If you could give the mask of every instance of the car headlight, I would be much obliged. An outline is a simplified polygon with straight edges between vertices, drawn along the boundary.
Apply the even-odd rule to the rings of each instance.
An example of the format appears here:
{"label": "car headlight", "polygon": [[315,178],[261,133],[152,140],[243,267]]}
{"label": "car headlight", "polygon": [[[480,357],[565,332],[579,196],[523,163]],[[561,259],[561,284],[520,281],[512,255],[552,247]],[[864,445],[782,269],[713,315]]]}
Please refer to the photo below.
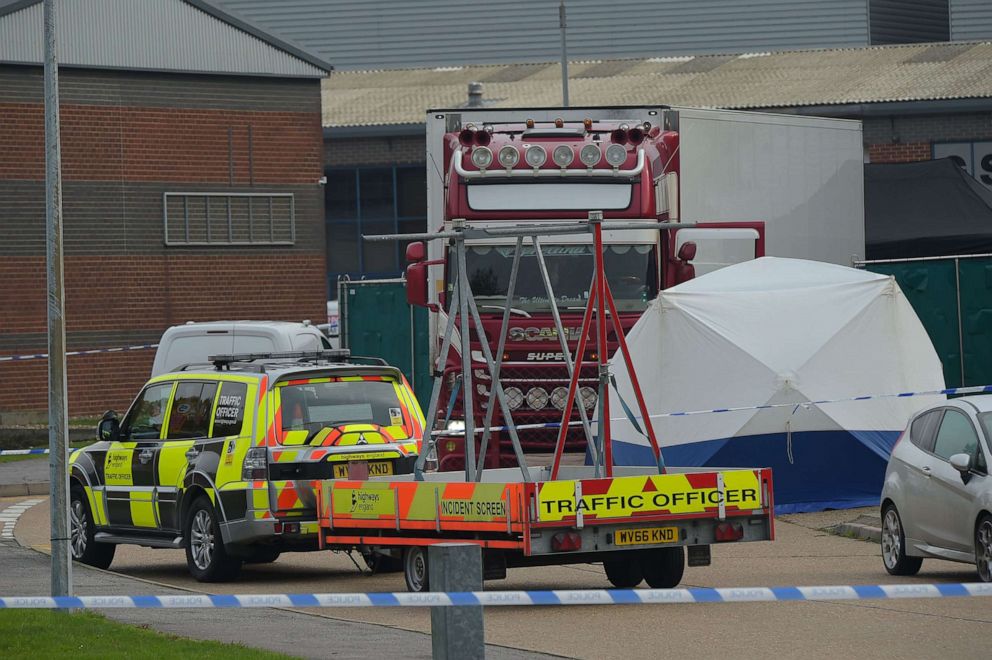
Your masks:
{"label": "car headlight", "polygon": [[554,388],[551,394],[551,401],[555,408],[561,411],[564,410],[567,399],[568,389],[562,386]]}
{"label": "car headlight", "polygon": [[516,166],[520,158],[519,152],[514,146],[506,145],[499,150],[498,159],[501,166],[505,168],[512,168]]}
{"label": "car headlight", "polygon": [[566,145],[559,145],[553,150],[552,157],[555,164],[562,168],[568,167],[574,161],[574,152],[570,146]]}
{"label": "car headlight", "polygon": [[607,148],[605,156],[607,163],[614,167],[620,167],[626,160],[627,156],[627,152],[625,148],[618,144],[612,144]]}
{"label": "car headlight", "polygon": [[602,153],[600,147],[594,144],[587,144],[580,149],[579,158],[582,163],[588,167],[593,167],[598,164],[602,157]]}
{"label": "car headlight", "polygon": [[583,405],[587,410],[591,409],[596,405],[598,397],[596,390],[587,386],[580,387],[580,395]]}
{"label": "car headlight", "polygon": [[480,169],[484,169],[490,166],[493,160],[493,151],[487,147],[477,147],[472,151],[471,158],[474,165]]}
{"label": "car headlight", "polygon": [[446,429],[447,431],[460,432],[465,432],[465,424],[464,420],[449,420]]}
{"label": "car headlight", "polygon": [[532,146],[527,148],[525,155],[525,159],[528,165],[534,168],[540,167],[547,161],[547,153],[543,147],[537,146]]}
{"label": "car headlight", "polygon": [[505,400],[508,407],[511,411],[515,411],[523,404],[524,398],[523,392],[518,388],[512,386],[504,389]]}
{"label": "car headlight", "polygon": [[531,409],[536,411],[544,409],[548,405],[549,397],[547,391],[540,387],[534,387],[529,390],[526,397],[527,404]]}

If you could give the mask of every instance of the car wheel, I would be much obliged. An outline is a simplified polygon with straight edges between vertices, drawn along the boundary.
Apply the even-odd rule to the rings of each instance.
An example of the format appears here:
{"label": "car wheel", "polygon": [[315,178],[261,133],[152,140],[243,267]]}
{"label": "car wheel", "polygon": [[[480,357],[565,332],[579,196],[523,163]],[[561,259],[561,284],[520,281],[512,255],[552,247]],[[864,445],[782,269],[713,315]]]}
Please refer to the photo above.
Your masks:
{"label": "car wheel", "polygon": [[203,582],[219,582],[234,579],[239,575],[242,565],[242,560],[230,556],[226,551],[213,507],[207,498],[201,496],[194,501],[186,517],[186,523],[184,528],[187,564],[190,572],[196,580]]}
{"label": "car wheel", "polygon": [[881,543],[881,549],[884,566],[889,574],[905,576],[917,574],[922,564],[922,558],[907,556],[905,552],[906,543],[900,516],[895,506],[890,503],[884,508],[882,516]]}
{"label": "car wheel", "polygon": [[976,529],[975,542],[976,564],[980,579],[984,582],[992,582],[992,517],[988,514],[983,514],[979,521]]}
{"label": "car wheel", "polygon": [[79,485],[73,485],[70,491],[70,549],[73,560],[102,569],[108,569],[112,562],[117,548],[115,544],[98,543],[94,540],[95,526],[85,491]]}
{"label": "car wheel", "polygon": [[643,581],[644,577],[642,569],[642,564],[634,553],[621,553],[616,558],[603,560],[604,567],[607,578],[612,585],[617,588],[627,589],[636,587]]}
{"label": "car wheel", "polygon": [[403,555],[403,567],[405,580],[408,591],[416,593],[430,590],[429,578],[427,549],[424,547],[414,546],[406,549]]}
{"label": "car wheel", "polygon": [[673,547],[671,548],[661,548],[645,552],[641,558],[641,567],[645,582],[652,588],[663,588],[668,589],[676,587],[681,581],[684,573],[685,565],[685,552],[683,547]]}

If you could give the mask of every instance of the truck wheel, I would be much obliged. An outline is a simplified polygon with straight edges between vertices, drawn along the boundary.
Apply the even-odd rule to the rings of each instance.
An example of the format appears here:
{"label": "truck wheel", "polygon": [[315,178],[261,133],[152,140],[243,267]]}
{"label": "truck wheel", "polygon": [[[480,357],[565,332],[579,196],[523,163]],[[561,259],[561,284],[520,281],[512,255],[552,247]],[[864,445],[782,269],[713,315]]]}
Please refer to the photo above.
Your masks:
{"label": "truck wheel", "polygon": [[369,549],[362,552],[362,557],[366,565],[372,574],[396,573],[404,570],[403,560],[378,551]]}
{"label": "truck wheel", "polygon": [[84,489],[75,483],[70,490],[70,547],[73,560],[102,569],[107,569],[111,564],[115,554],[116,544],[99,543],[94,540],[95,526],[87,498]]}
{"label": "truck wheel", "polygon": [[644,578],[641,564],[633,553],[622,553],[616,558],[604,560],[604,567],[607,578],[614,587],[625,589],[633,588],[639,585]]}
{"label": "truck wheel", "polygon": [[426,547],[413,546],[406,549],[403,555],[403,564],[404,576],[408,591],[416,593],[420,592],[429,591],[428,556]]}
{"label": "truck wheel", "polygon": [[220,582],[235,579],[240,574],[242,560],[230,556],[226,551],[215,512],[209,500],[202,496],[194,501],[186,517],[186,523],[184,527],[187,564],[190,572],[199,582]]}
{"label": "truck wheel", "polygon": [[921,568],[922,558],[907,556],[905,552],[906,543],[900,517],[894,504],[890,503],[883,510],[882,519],[881,542],[881,550],[884,566],[889,574],[902,576],[915,575]]}
{"label": "truck wheel", "polygon": [[674,588],[681,582],[685,567],[685,552],[683,547],[672,547],[651,550],[644,552],[640,559],[641,568],[646,582],[651,588],[666,589]]}

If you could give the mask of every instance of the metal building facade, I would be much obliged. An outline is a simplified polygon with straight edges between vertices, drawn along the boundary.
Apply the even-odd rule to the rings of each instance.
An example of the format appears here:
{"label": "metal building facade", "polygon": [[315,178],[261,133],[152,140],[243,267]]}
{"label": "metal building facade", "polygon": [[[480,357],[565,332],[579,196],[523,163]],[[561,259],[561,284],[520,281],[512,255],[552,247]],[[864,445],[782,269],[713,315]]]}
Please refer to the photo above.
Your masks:
{"label": "metal building facade", "polygon": [[[61,65],[141,70],[205,72],[323,78],[327,68],[315,65],[306,54],[288,52],[203,10],[212,6],[176,0],[141,2],[130,0],[79,0],[57,3],[58,57]],[[17,3],[0,9],[6,14],[0,24],[0,62],[37,64],[43,60],[43,4],[36,3]],[[93,34],[103,34],[108,38],[92,39]]]}
{"label": "metal building facade", "polygon": [[[509,0],[485,3],[455,0],[219,0],[224,8],[286,37],[344,69],[450,66],[472,63],[544,62],[558,60],[560,44],[558,1]],[[612,3],[599,0],[567,0],[569,57],[573,60],[636,57],[661,57],[675,54],[734,53],[834,46],[862,46],[868,44],[868,0],[621,0]]]}
{"label": "metal building facade", "polygon": [[992,39],[992,0],[951,0],[950,11],[950,19],[951,39],[956,40],[987,40]]}

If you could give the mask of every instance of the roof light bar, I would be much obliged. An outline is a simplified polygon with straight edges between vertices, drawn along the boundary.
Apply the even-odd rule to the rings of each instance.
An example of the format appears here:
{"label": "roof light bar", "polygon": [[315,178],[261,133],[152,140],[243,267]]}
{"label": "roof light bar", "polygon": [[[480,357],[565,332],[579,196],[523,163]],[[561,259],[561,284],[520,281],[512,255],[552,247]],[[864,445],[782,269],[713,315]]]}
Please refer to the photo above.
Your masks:
{"label": "roof light bar", "polygon": [[[463,158],[467,150],[463,148],[458,148],[452,156],[452,169],[461,177],[467,180],[480,178],[565,176],[580,177],[613,177],[632,178],[640,175],[645,167],[646,157],[643,149],[637,149],[637,157],[634,167],[629,169],[620,169],[627,158],[628,151],[622,145],[614,144],[607,149],[607,162],[612,169],[594,169],[603,156],[597,145],[585,145],[578,155],[585,168],[540,169],[547,159],[547,153],[543,148],[531,146],[526,150],[525,157],[536,149],[540,151],[526,161],[529,169],[515,169],[502,159],[504,153],[509,154],[505,147],[500,150],[500,163],[504,169],[486,170],[466,170],[463,165]],[[535,165],[536,159],[543,154],[539,164]],[[587,147],[595,147],[595,153]],[[612,152],[613,160],[609,159]],[[591,159],[596,155],[596,161]]]}

